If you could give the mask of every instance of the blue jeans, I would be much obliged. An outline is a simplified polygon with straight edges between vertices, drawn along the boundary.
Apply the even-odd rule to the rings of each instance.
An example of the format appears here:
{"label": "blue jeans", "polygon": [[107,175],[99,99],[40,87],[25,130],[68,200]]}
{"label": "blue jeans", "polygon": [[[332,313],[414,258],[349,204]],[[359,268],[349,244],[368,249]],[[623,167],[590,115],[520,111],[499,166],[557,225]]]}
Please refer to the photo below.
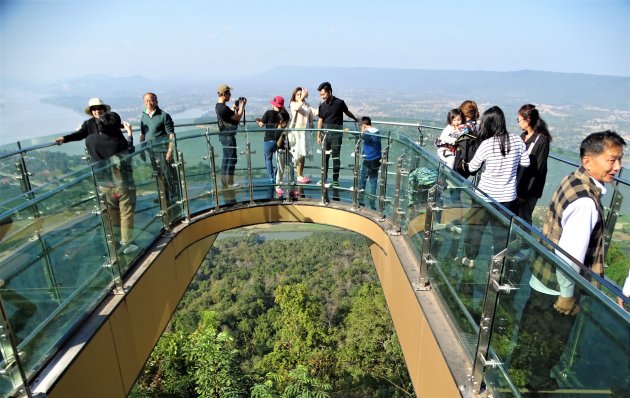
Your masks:
{"label": "blue jeans", "polygon": [[[365,190],[365,193],[372,195],[368,199],[369,204],[372,209],[376,209],[375,202],[375,198],[377,183],[378,172],[381,164],[381,159],[376,159],[374,160],[364,160],[361,170],[359,178],[359,190]],[[359,203],[363,205],[363,192],[359,196]],[[366,190],[366,183],[369,177],[369,185]]]}
{"label": "blue jeans", "polygon": [[276,141],[264,141],[264,154],[265,164],[268,176],[271,183],[275,185],[275,172],[274,168],[273,155],[277,150]]}
{"label": "blue jeans", "polygon": [[225,176],[230,176],[234,175],[236,163],[237,163],[237,156],[236,139],[235,135],[223,135],[225,136],[220,136],[220,140],[223,147],[223,154],[221,170],[221,174]]}

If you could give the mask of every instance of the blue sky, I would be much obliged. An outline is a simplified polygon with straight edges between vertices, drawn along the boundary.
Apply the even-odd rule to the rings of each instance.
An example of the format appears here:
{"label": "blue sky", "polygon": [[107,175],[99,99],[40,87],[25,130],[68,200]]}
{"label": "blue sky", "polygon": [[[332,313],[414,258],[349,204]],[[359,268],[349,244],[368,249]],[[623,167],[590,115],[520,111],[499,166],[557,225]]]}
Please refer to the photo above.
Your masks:
{"label": "blue sky", "polygon": [[279,65],[328,66],[346,67],[361,66],[403,68],[506,71],[527,69],[562,72],[630,76],[630,0],[436,1],[365,1],[321,0],[303,2],[291,1],[179,1],[0,0],[1,77],[4,84],[17,82],[44,83],[96,73],[117,76],[140,75],[150,78],[227,78],[258,73]]}

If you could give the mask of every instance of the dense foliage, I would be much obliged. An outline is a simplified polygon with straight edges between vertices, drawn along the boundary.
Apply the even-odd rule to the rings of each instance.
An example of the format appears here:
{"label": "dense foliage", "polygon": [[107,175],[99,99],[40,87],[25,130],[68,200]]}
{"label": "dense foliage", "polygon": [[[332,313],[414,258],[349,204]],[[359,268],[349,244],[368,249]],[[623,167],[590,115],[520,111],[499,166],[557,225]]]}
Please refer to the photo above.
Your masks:
{"label": "dense foliage", "polygon": [[266,240],[260,235],[252,234],[217,240],[182,301],[167,330],[159,341],[134,388],[131,397],[366,397],[409,397],[414,395],[402,354],[370,256],[366,239],[350,232],[316,232],[296,240]]}

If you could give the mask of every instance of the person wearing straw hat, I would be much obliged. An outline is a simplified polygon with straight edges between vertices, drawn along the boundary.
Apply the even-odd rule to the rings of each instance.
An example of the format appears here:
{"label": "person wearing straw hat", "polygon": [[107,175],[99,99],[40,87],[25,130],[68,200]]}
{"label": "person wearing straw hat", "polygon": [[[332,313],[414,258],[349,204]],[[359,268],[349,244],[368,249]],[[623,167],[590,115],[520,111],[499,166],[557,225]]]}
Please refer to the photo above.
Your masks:
{"label": "person wearing straw hat", "polygon": [[[54,142],[59,145],[67,142],[78,141],[85,139],[85,145],[92,163],[99,163],[95,174],[99,189],[104,194],[105,202],[112,226],[120,228],[120,236],[123,253],[129,254],[137,250],[137,246],[131,243],[134,224],[134,212],[136,200],[136,191],[131,166],[131,159],[127,156],[132,145],[133,141],[131,125],[127,122],[122,123],[119,114],[110,111],[112,107],[99,98],[91,98],[83,111],[92,118],[85,121],[76,132],[56,138]],[[127,130],[127,137],[122,133],[121,128]]]}

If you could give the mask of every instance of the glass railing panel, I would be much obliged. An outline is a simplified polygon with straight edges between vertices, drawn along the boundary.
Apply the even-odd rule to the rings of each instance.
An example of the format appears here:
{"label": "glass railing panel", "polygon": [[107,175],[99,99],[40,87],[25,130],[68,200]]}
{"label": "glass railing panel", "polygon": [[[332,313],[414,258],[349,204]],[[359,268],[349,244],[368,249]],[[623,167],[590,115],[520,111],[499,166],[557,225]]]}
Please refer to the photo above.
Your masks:
{"label": "glass railing panel", "polygon": [[112,279],[111,269],[103,266],[109,262],[106,242],[93,185],[90,181],[80,180],[73,184],[60,187],[40,197],[39,201],[27,207],[2,215],[5,220],[9,218],[13,221],[4,225],[0,245],[0,268],[4,284],[0,291],[13,329],[19,343],[19,350],[29,354],[23,357],[23,363],[28,375],[32,375],[55,350],[57,346],[85,315],[95,307],[109,291]]}
{"label": "glass railing panel", "polygon": [[[397,145],[393,145],[394,153],[401,153],[397,156],[404,154],[403,161],[403,167],[406,175],[401,186],[401,209],[403,210],[402,223],[405,227],[409,236],[414,236],[414,241],[418,239],[417,243],[421,245],[422,239],[421,233],[424,229],[425,223],[425,217],[428,210],[428,201],[429,191],[438,181],[438,173],[439,163],[428,157],[424,151],[417,149],[410,148],[402,152],[397,149]],[[394,163],[390,166],[394,167],[397,163]],[[420,237],[415,235],[419,233]]]}
{"label": "glass railing panel", "polygon": [[[606,187],[608,190],[605,197],[610,197],[611,203],[612,214],[616,219],[607,252],[606,263],[609,266],[606,269],[606,276],[619,286],[623,286],[623,284],[628,275],[627,269],[630,262],[630,185],[618,183],[618,192],[614,193],[613,185],[607,183]],[[630,179],[630,173],[626,173],[625,177]]]}
{"label": "glass railing panel", "polygon": [[[263,201],[268,200],[280,200],[283,198],[276,192],[276,188],[279,188],[287,194],[292,187],[290,184],[290,168],[283,169],[282,177],[278,175],[278,157],[283,156],[286,163],[286,153],[277,151],[277,143],[273,140],[265,141],[266,129],[253,125],[244,137],[243,146],[243,152],[245,152],[245,143],[249,139],[251,156],[251,167],[252,179],[254,186],[254,199]],[[247,158],[243,154],[243,173],[245,180],[245,184],[249,193],[247,170]],[[265,159],[266,147],[271,156],[270,161],[270,171],[267,170],[267,164]],[[285,181],[278,181],[276,177],[280,177]],[[273,184],[275,180],[277,184]]]}
{"label": "glass railing panel", "polygon": [[24,158],[26,166],[30,176],[30,182],[33,187],[37,187],[42,186],[62,176],[85,168],[87,164],[85,148],[85,141],[80,141],[59,145],[47,146],[31,150],[27,152]]}
{"label": "glass railing panel", "polygon": [[[490,344],[491,356],[501,366],[486,369],[486,381],[490,388],[501,392],[502,396],[527,396],[534,390],[560,397],[587,396],[621,396],[630,389],[630,377],[628,371],[630,320],[625,312],[612,300],[566,265],[535,238],[525,234],[517,223],[513,228],[501,283],[517,289],[500,292],[493,325],[493,331]],[[570,316],[560,314],[552,307],[558,296],[541,293],[531,287],[532,269],[547,266],[554,272],[561,270],[575,285],[575,293],[580,309],[576,315]]]}
{"label": "glass railing panel", "polygon": [[[112,213],[105,213],[114,228],[114,235],[119,245],[119,260],[121,272],[125,272],[142,253],[154,242],[155,238],[159,235],[164,224],[161,196],[158,192],[158,187],[166,192],[166,196],[170,223],[182,217],[181,205],[176,202],[176,198],[168,196],[170,180],[159,183],[154,161],[159,155],[147,146],[138,146],[135,152],[126,156],[119,156],[120,163],[128,166],[118,169],[118,164],[111,165],[106,162],[93,165],[93,169],[97,177],[102,171],[122,178],[113,178],[113,189],[106,183],[99,185],[99,192],[105,200],[112,194],[120,197],[111,199]],[[176,179],[171,182],[176,186],[171,191],[178,192],[179,181]],[[177,178],[175,169],[172,178]]]}
{"label": "glass railing panel", "polygon": [[22,181],[22,176],[18,168],[21,163],[21,158],[19,154],[12,155],[0,158],[0,196],[2,201],[19,196],[23,192]]}
{"label": "glass railing panel", "polygon": [[[179,130],[177,134],[177,149],[184,154],[184,159],[190,211],[194,214],[207,209],[215,207],[215,177],[218,184],[222,183],[219,174],[221,163],[221,145],[215,132],[206,136],[206,128],[189,128],[184,131]],[[213,161],[215,166],[214,171],[212,168]]]}
{"label": "glass railing panel", "polygon": [[[449,228],[443,222],[434,233],[431,255],[437,262],[429,270],[432,285],[444,303],[447,311],[450,312],[456,332],[459,336],[465,349],[473,358],[477,341],[477,331],[481,315],[492,257],[503,250],[507,243],[509,220],[504,213],[493,204],[485,201],[470,188],[460,189],[460,204],[463,217],[461,229]],[[447,213],[443,211],[442,221],[446,221]]]}

